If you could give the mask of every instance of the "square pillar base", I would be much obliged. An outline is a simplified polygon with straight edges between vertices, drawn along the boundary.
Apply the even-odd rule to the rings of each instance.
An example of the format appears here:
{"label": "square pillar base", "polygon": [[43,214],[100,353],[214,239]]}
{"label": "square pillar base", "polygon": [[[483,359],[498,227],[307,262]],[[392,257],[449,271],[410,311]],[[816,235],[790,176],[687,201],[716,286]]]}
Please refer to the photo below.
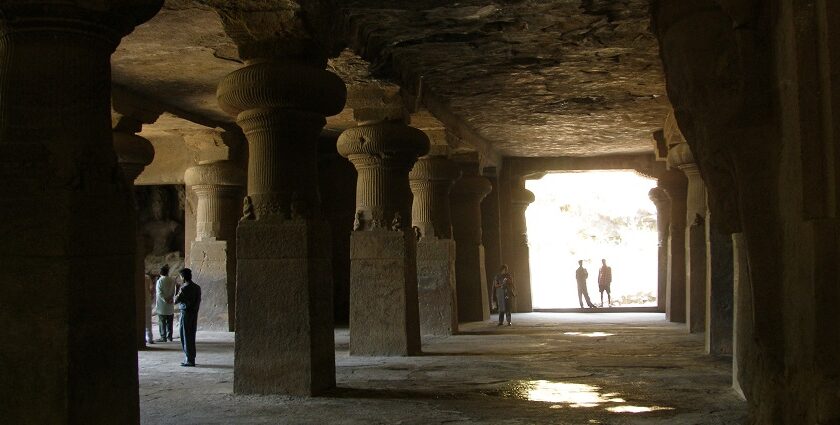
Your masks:
{"label": "square pillar base", "polygon": [[706,242],[705,227],[693,225],[686,230],[686,311],[687,329],[689,333],[700,333],[705,332],[706,324]]}
{"label": "square pillar base", "polygon": [[401,231],[373,230],[352,232],[351,237],[350,326],[350,355],[413,355],[420,353],[420,336],[417,287],[416,244],[413,233]]}
{"label": "square pillar base", "polygon": [[285,220],[262,219],[240,222],[237,231],[237,275],[234,392],[240,394],[269,394],[314,395],[335,386],[335,362],[332,299],[330,234],[327,223],[316,220]]}
{"label": "square pillar base", "polygon": [[423,238],[417,245],[417,270],[420,328],[421,335],[451,335],[457,333],[458,329],[455,266],[456,247],[454,240],[446,239]]}
{"label": "square pillar base", "polygon": [[731,355],[733,348],[733,302],[734,297],[733,276],[733,257],[732,240],[730,236],[710,231],[707,237],[708,242],[707,257],[707,286],[705,346],[707,354],[718,355]]}
{"label": "square pillar base", "polygon": [[235,268],[228,259],[228,255],[233,255],[228,250],[229,242],[214,240],[192,241],[190,253],[190,266],[193,272],[194,281],[200,285],[202,290],[202,301],[199,311],[198,326],[199,330],[224,331],[233,331],[233,326],[235,299]]}
{"label": "square pillar base", "polygon": [[487,278],[484,266],[484,247],[480,245],[473,245],[462,243],[457,246],[458,252],[456,262],[458,316],[460,322],[488,321],[490,317],[490,296],[488,292]]}

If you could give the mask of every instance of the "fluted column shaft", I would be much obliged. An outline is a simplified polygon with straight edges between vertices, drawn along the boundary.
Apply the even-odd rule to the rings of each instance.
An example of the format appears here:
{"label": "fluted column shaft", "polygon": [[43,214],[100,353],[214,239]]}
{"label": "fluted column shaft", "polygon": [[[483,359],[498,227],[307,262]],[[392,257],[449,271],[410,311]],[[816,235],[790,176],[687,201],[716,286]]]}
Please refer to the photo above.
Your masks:
{"label": "fluted column shaft", "polygon": [[460,176],[460,172],[454,163],[442,156],[427,156],[419,159],[409,175],[410,185],[414,198],[412,206],[412,225],[418,227],[423,236],[431,236],[443,239],[448,239],[452,237],[452,226],[450,202],[450,191],[454,180]]}
{"label": "fluted column shaft", "polygon": [[134,254],[136,245],[134,216],[127,184],[120,172],[112,143],[110,120],[110,56],[124,35],[154,14],[162,2],[155,1],[105,2],[1,2],[0,7],[0,206],[0,266],[4,272],[0,288],[0,319],[13,324],[0,330],[0,377],[0,410],[3,423],[139,423],[135,320]]}

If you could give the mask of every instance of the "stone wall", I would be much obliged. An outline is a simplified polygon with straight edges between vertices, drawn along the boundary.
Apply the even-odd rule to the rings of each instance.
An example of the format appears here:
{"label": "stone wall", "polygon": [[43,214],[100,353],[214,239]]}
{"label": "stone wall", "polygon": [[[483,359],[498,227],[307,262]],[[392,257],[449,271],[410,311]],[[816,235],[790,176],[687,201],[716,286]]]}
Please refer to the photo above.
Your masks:
{"label": "stone wall", "polygon": [[840,422],[840,365],[835,361],[840,344],[838,301],[838,191],[837,114],[840,97],[837,65],[840,53],[840,32],[829,24],[840,20],[840,5],[832,1],[795,2],[781,1],[701,1],[661,0],[653,3],[653,28],[659,38],[669,94],[680,127],[690,145],[708,187],[710,214],[718,219],[712,231],[738,234],[738,275],[736,313],[736,365],[738,385],[749,402],[753,424],[807,424]]}

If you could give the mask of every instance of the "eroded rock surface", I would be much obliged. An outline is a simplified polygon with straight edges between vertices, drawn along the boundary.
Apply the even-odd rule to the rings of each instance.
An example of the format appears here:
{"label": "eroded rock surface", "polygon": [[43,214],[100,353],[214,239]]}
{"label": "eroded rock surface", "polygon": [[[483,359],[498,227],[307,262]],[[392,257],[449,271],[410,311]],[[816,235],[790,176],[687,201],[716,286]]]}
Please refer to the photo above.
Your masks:
{"label": "eroded rock surface", "polygon": [[[504,156],[584,156],[652,151],[651,132],[661,127],[668,106],[656,40],[650,32],[647,0],[604,1],[590,0],[498,2],[470,1],[455,3],[439,1],[391,2],[361,0],[339,5],[343,22],[333,22],[342,29],[336,47],[344,41],[354,53],[346,52],[330,61],[330,67],[348,83],[348,108],[352,108],[360,97],[368,107],[372,90],[386,104],[399,86],[417,98],[413,105],[429,110],[457,133],[469,144],[489,143]],[[125,39],[113,59],[115,83],[132,89],[177,114],[203,119],[214,125],[232,122],[216,105],[215,88],[223,76],[241,66],[238,52],[215,10],[199,2],[169,0],[157,16]],[[354,124],[352,109],[347,109],[329,122],[327,127],[340,130]]]}

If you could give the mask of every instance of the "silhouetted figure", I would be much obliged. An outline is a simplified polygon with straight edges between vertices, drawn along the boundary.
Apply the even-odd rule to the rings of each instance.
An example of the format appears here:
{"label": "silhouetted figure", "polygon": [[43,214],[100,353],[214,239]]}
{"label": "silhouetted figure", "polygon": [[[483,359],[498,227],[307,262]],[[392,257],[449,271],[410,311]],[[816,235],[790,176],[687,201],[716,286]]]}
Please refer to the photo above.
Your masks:
{"label": "silhouetted figure", "polygon": [[602,265],[600,269],[599,268],[598,283],[601,301],[601,307],[603,307],[603,297],[605,291],[608,297],[608,306],[611,306],[611,295],[610,286],[612,279],[611,267],[607,266],[605,259],[602,259]]}
{"label": "silhouetted figure", "polygon": [[494,285],[497,302],[499,317],[497,326],[501,326],[506,318],[508,327],[511,325],[511,320],[512,298],[516,296],[513,280],[506,265],[502,265],[499,272],[494,278]]}
{"label": "silhouetted figure", "polygon": [[586,269],[582,267],[583,260],[578,260],[579,266],[576,271],[576,276],[578,295],[579,303],[581,308],[583,308],[583,299],[585,298],[588,307],[593,308],[596,306],[591,302],[586,285],[586,281],[588,277],[588,273]]}
{"label": "silhouetted figure", "polygon": [[192,271],[188,268],[184,268],[179,273],[183,283],[178,293],[175,297],[174,302],[180,305],[181,314],[180,325],[180,335],[183,349],[185,356],[185,360],[180,366],[191,367],[195,366],[195,360],[196,352],[195,343],[197,327],[197,320],[201,299],[201,290],[199,286],[192,281]]}

